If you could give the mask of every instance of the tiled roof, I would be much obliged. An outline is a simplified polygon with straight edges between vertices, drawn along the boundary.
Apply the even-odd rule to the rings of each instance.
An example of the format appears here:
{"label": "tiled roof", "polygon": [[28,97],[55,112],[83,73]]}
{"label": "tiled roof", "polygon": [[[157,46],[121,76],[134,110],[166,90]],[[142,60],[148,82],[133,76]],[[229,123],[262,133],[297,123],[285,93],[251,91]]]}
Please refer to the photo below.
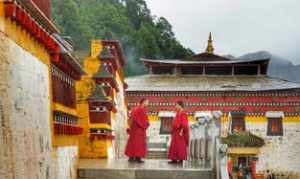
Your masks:
{"label": "tiled roof", "polygon": [[61,55],[65,57],[65,60],[67,60],[71,66],[75,69],[81,74],[83,75],[86,74],[81,65],[78,61],[79,60],[75,57],[72,45],[62,38],[59,34],[56,33],[52,35],[54,36],[54,37],[57,41],[60,47],[61,51]]}
{"label": "tiled roof", "polygon": [[205,52],[203,53],[198,54],[194,55],[191,59],[190,57],[190,60],[197,61],[228,61],[232,59],[229,59],[229,58],[214,54],[210,54],[210,53]]}
{"label": "tiled roof", "polygon": [[219,76],[186,75],[177,75],[179,76],[171,75],[145,75],[141,76],[130,77],[125,80],[128,84],[128,88],[127,91],[257,91],[276,90],[293,89],[295,88],[300,89],[300,83],[295,83],[280,79],[270,77],[266,76],[249,76],[245,75],[227,76]]}
{"label": "tiled roof", "polygon": [[89,97],[89,100],[93,101],[104,102],[110,102],[111,100],[105,93],[104,89],[99,85],[97,85],[92,93]]}
{"label": "tiled roof", "polygon": [[94,79],[97,78],[114,78],[113,74],[112,74],[108,71],[107,66],[106,64],[101,64],[97,72],[98,73],[95,73],[93,77]]}
{"label": "tiled roof", "polygon": [[100,59],[112,59],[115,57],[113,55],[108,48],[109,47],[104,47],[101,52],[99,56]]}
{"label": "tiled roof", "polygon": [[149,63],[169,64],[205,64],[240,64],[254,62],[269,62],[269,59],[264,59],[246,60],[237,59],[227,60],[215,60],[217,61],[211,60],[196,60],[190,59],[185,60],[181,59],[166,59],[162,60],[150,59],[140,59],[142,62]]}
{"label": "tiled roof", "polygon": [[50,19],[50,18],[46,16],[36,4],[32,1],[22,0],[11,1],[5,0],[8,2],[16,2],[25,8],[30,14],[35,20],[45,28],[52,34],[53,33],[58,33],[59,31],[57,27],[55,25]]}
{"label": "tiled roof", "polygon": [[125,57],[123,52],[122,45],[118,40],[102,40],[103,45],[105,46],[109,45],[107,46],[111,46],[111,45],[115,47],[117,51],[118,56],[119,58],[117,59],[120,59],[120,63],[123,65],[125,65],[126,61]]}
{"label": "tiled roof", "polygon": [[222,141],[230,147],[261,147],[265,144],[264,139],[253,134],[249,132],[242,132],[238,133],[234,133],[230,135],[225,138],[222,139]]}

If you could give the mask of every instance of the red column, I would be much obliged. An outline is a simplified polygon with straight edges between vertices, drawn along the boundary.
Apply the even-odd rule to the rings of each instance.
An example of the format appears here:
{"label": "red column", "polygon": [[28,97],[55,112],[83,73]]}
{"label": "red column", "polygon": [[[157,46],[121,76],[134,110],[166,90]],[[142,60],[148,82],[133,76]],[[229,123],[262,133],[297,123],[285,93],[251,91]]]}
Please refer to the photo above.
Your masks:
{"label": "red column", "polygon": [[253,160],[250,162],[251,168],[252,179],[256,179],[256,161]]}

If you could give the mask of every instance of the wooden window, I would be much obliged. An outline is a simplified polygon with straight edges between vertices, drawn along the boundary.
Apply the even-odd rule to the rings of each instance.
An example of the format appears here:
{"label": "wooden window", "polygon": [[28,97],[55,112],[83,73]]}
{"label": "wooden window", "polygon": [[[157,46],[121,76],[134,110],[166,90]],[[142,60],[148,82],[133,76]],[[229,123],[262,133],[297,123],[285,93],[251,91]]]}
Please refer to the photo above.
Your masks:
{"label": "wooden window", "polygon": [[152,67],[152,72],[155,74],[173,74],[173,72],[174,68],[172,67],[160,66],[162,67]]}
{"label": "wooden window", "polygon": [[90,123],[95,124],[97,124],[102,123],[111,125],[111,115],[110,111],[100,112],[91,112],[90,110]]}
{"label": "wooden window", "polygon": [[232,133],[237,132],[241,132],[246,130],[245,123],[245,113],[243,112],[233,112],[231,113],[232,119],[232,125],[231,127]]}
{"label": "wooden window", "polygon": [[270,136],[282,136],[283,134],[283,129],[282,118],[280,117],[276,118],[268,118],[268,124],[267,135]]}
{"label": "wooden window", "polygon": [[76,97],[75,84],[75,80],[70,77],[70,76],[63,72],[53,65],[51,70],[52,74],[52,85],[53,97],[53,101],[61,104],[71,108],[76,108]]}
{"label": "wooden window", "polygon": [[235,70],[235,75],[257,75],[258,73],[258,66],[235,66],[234,72]]}
{"label": "wooden window", "polygon": [[184,74],[202,74],[203,72],[203,68],[200,66],[190,66],[186,67],[181,67],[181,73]]}
{"label": "wooden window", "polygon": [[207,66],[205,70],[206,74],[209,75],[232,75],[232,67],[230,66]]}
{"label": "wooden window", "polygon": [[173,117],[160,117],[161,122],[160,133],[161,134],[170,134],[171,132]]}

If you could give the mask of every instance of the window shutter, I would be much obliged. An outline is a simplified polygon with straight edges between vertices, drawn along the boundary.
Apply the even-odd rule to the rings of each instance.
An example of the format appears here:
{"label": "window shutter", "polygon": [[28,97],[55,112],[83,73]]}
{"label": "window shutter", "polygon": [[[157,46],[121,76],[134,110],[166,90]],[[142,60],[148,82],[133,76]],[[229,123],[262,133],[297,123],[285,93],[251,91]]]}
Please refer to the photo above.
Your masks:
{"label": "window shutter", "polygon": [[[268,136],[282,136],[283,134],[283,127],[282,118],[268,118],[267,133]],[[276,131],[273,131],[275,130],[271,127],[274,125],[277,125]]]}
{"label": "window shutter", "polygon": [[231,111],[232,120],[232,124],[231,129],[233,133],[235,131],[233,130],[237,127],[235,126],[240,126],[241,128],[239,132],[241,131],[245,131],[246,130],[245,117],[245,112],[243,111],[239,112],[241,111],[236,112],[238,111],[233,111],[232,113]]}

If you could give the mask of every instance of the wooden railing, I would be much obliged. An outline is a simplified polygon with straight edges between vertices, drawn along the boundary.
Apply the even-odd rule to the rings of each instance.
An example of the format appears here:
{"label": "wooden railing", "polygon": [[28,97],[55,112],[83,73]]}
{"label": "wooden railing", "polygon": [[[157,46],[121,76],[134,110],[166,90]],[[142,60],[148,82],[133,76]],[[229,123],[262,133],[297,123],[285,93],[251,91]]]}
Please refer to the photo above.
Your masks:
{"label": "wooden railing", "polygon": [[82,128],[78,126],[78,118],[75,117],[70,115],[58,112],[54,112],[54,134],[57,135],[77,135],[82,134],[83,130]]}

